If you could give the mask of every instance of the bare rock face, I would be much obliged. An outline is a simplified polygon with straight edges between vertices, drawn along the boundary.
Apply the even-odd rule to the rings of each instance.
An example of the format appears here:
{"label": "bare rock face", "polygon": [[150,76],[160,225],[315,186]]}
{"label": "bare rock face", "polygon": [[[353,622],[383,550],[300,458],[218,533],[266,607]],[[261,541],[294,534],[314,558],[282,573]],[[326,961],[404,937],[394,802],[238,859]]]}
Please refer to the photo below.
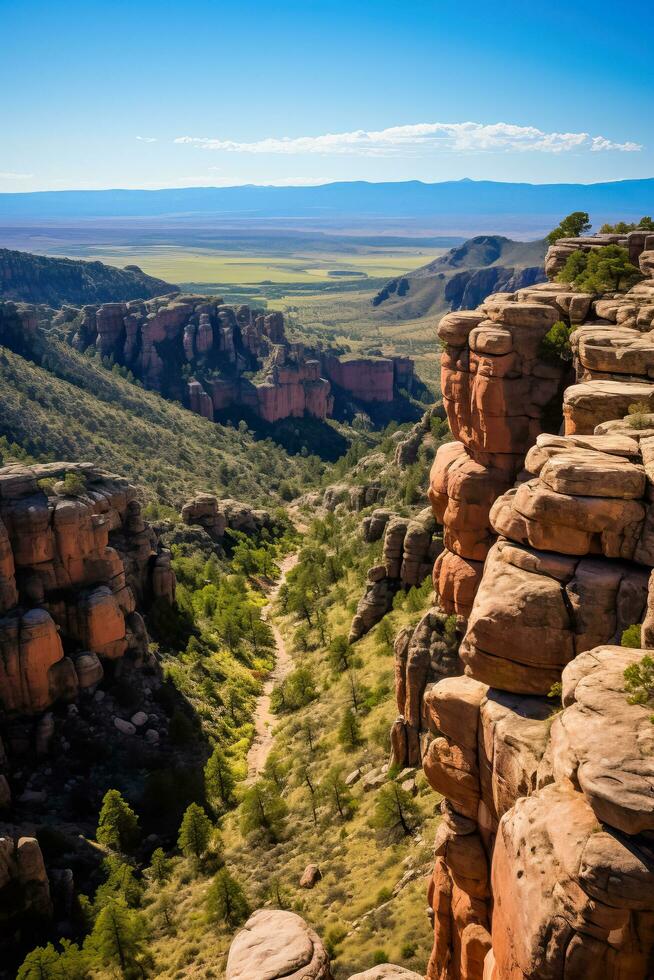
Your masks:
{"label": "bare rock face", "polygon": [[541,354],[541,342],[560,314],[550,304],[534,301],[528,289],[515,294],[496,294],[488,298],[479,310],[449,313],[440,322],[438,334],[445,347],[441,361],[441,381],[443,401],[455,441],[439,448],[431,471],[429,496],[436,520],[444,525],[444,552],[434,572],[434,586],[446,611],[468,617],[481,576],[481,567],[496,536],[489,517],[494,500],[511,487],[529,446],[543,430],[551,403],[561,394],[565,367],[547,362]]}
{"label": "bare rock face", "polygon": [[[435,565],[434,580],[443,609],[467,615],[467,629],[458,653],[466,673],[425,685],[421,715],[422,766],[432,787],[443,797],[429,897],[436,931],[427,980],[562,980],[579,977],[639,980],[651,974],[654,957],[654,767],[654,732],[649,705],[630,704],[624,673],[654,647],[654,353],[651,342],[654,282],[645,280],[625,294],[596,297],[551,282],[519,291],[510,299],[489,296],[482,310],[445,317],[440,332],[448,347],[448,413],[457,442],[441,448],[431,474],[430,499],[437,519],[443,521],[446,548]],[[538,405],[516,385],[512,398],[490,402],[490,388],[469,368],[482,343],[499,360],[518,317],[523,317],[522,355],[540,379],[539,346],[528,346],[544,316],[577,327],[571,336],[577,379],[562,396],[566,435],[550,435],[530,428]],[[604,236],[556,244],[547,258],[552,276],[576,247],[600,249],[618,239],[647,273],[650,267],[644,232],[627,237]],[[397,694],[407,700],[406,636],[398,639]],[[617,646],[626,627],[642,623],[642,650]],[[408,739],[395,722],[394,745]],[[500,407],[498,426],[490,406]],[[503,377],[515,379],[514,364]]]}
{"label": "bare rock face", "polygon": [[531,549],[500,539],[488,556],[483,577],[468,623],[468,629],[460,648],[460,654],[469,675],[492,686],[516,693],[546,695],[560,679],[563,668],[578,654],[600,643],[616,642],[627,627],[641,618],[646,607],[648,572],[627,562],[601,560],[593,557],[579,559]]}
{"label": "bare rock face", "polygon": [[288,911],[262,909],[255,912],[236,935],[230,947],[226,969],[226,980],[302,980],[332,980],[328,955],[320,939],[301,917]]}
{"label": "bare rock face", "polygon": [[[59,699],[74,700],[79,690],[93,687],[103,677],[102,661],[120,658],[129,650],[138,658],[147,651],[147,635],[135,606],[158,598],[174,602],[174,579],[169,556],[159,550],[155,533],[142,519],[135,489],[125,480],[88,464],[53,463],[29,467],[16,465],[0,468],[0,703],[6,716],[38,714]],[[72,481],[73,491],[68,491],[65,478]]]}

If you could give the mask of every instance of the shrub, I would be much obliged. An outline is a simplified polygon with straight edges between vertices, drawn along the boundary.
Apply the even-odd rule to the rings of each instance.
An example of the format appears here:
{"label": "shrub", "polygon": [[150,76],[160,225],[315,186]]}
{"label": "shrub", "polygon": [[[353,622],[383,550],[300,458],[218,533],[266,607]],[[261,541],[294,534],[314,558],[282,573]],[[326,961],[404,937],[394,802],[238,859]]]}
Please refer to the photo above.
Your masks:
{"label": "shrub", "polygon": [[385,964],[389,962],[388,955],[385,950],[381,949],[377,949],[373,954],[373,964],[378,965]]}
{"label": "shrub", "polygon": [[542,359],[551,363],[557,363],[562,360],[567,361],[571,360],[572,356],[572,350],[570,342],[571,328],[561,321],[557,321],[542,339],[539,352]]}
{"label": "shrub", "polygon": [[571,254],[557,277],[558,281],[572,284],[582,291],[598,294],[609,291],[626,290],[643,278],[639,269],[630,262],[627,249],[617,245],[609,245],[587,252],[578,251]]}
{"label": "shrub", "polygon": [[623,647],[639,649],[641,648],[641,624],[635,624],[630,626],[622,632],[621,640],[621,644]]}
{"label": "shrub", "polygon": [[[650,707],[654,702],[654,659],[647,653],[639,662],[629,665],[624,671],[625,688],[628,693],[627,701],[631,704],[637,704]],[[649,718],[654,724],[654,714]]]}

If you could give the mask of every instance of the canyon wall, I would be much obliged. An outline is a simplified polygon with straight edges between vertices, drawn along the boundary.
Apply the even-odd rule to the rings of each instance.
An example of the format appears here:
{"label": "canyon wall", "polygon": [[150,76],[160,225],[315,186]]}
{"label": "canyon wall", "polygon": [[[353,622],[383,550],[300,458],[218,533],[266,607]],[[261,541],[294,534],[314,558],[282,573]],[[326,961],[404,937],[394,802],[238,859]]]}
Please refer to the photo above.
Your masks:
{"label": "canyon wall", "polygon": [[407,358],[362,357],[312,350],[302,344],[287,341],[283,313],[256,311],[244,305],[232,308],[217,297],[183,295],[159,297],[151,300],[86,306],[63,319],[71,323],[70,340],[79,351],[94,346],[101,354],[128,369],[147,386],[186,404],[191,410],[211,420],[235,407],[242,407],[269,423],[306,415],[323,420],[334,412],[330,381],[350,397],[365,404],[393,402],[397,389],[410,387],[413,377],[413,362]]}
{"label": "canyon wall", "polygon": [[[410,734],[414,759],[421,756],[428,782],[443,799],[429,897],[436,932],[427,980],[504,980],[581,977],[639,980],[654,975],[654,727],[649,706],[633,701],[625,678],[654,642],[654,587],[647,593],[654,559],[654,315],[654,280],[645,278],[628,292],[595,297],[553,282],[487,300],[478,312],[447,315],[441,323],[444,399],[455,441],[440,449],[432,471],[430,497],[436,518],[444,525],[445,550],[436,563],[434,582],[443,610],[455,614],[462,639],[458,654],[445,650],[443,621],[422,638],[423,656],[411,666],[402,634],[396,642],[396,687],[401,715],[393,730]],[[572,326],[573,376],[548,356],[541,339],[556,320]],[[619,240],[651,277],[654,238],[637,233]],[[549,251],[546,269],[553,277],[578,243],[562,241]],[[618,646],[625,628],[642,623],[642,650]],[[605,237],[582,240],[584,250],[616,243]],[[563,434],[558,434],[557,414],[563,414]]]}

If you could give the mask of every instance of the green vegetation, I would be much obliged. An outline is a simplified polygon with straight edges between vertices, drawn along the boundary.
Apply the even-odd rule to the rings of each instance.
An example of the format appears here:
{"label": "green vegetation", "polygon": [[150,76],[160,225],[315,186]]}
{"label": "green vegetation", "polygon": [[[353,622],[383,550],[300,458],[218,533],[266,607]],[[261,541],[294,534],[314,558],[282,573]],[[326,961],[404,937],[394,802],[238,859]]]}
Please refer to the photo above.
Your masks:
{"label": "green vegetation", "polygon": [[556,321],[541,341],[539,354],[542,358],[548,362],[556,364],[562,361],[568,361],[572,359],[572,350],[570,340],[571,333],[573,328],[568,326],[563,321]]}
{"label": "green vegetation", "polygon": [[[30,361],[4,347],[0,353],[0,456],[4,462],[44,462],[62,459],[93,462],[127,477],[140,487],[152,507],[150,517],[167,516],[171,507],[178,513],[184,501],[201,489],[270,507],[282,485],[292,486],[295,494],[321,477],[325,465],[310,454],[290,456],[271,439],[256,440],[247,428],[216,425],[151,392],[146,391],[104,367],[98,359],[80,354],[52,335],[43,350],[32,352]],[[265,471],[265,487],[260,481]]]}
{"label": "green vegetation", "polygon": [[654,220],[649,216],[644,216],[636,223],[628,223],[621,221],[613,225],[606,223],[601,226],[600,231],[603,234],[615,233],[620,234],[626,234],[632,231],[639,230],[650,231],[654,232]]}
{"label": "green vegetation", "polygon": [[645,401],[641,401],[628,406],[628,423],[632,428],[640,430],[652,427],[652,412],[649,404]]}
{"label": "green vegetation", "polygon": [[580,211],[575,211],[563,218],[559,225],[547,235],[547,241],[551,245],[562,238],[574,238],[579,237],[590,230],[591,224],[588,213]]}
{"label": "green vegetation", "polygon": [[641,648],[641,624],[635,624],[630,626],[622,632],[621,640],[621,644],[623,647],[639,649]]}
{"label": "green vegetation", "polygon": [[626,290],[643,278],[640,270],[629,261],[628,251],[619,245],[608,245],[588,252],[579,251],[573,252],[567,259],[563,268],[558,275],[558,281],[572,284],[579,290],[596,294],[611,291],[617,292]]}
{"label": "green vegetation", "polygon": [[[627,701],[631,704],[636,704],[648,707],[654,707],[654,659],[650,654],[646,654],[639,662],[629,665],[624,671],[625,689],[628,693]],[[649,719],[654,725],[654,713]]]}
{"label": "green vegetation", "polygon": [[180,828],[178,839],[178,846],[185,857],[190,858],[199,863],[205,855],[211,842],[214,831],[213,826],[203,808],[193,802],[185,811]]}
{"label": "green vegetation", "polygon": [[109,848],[126,853],[132,851],[138,841],[139,834],[137,817],[133,810],[123,798],[118,790],[112,789],[105,794],[99,816],[96,837],[99,843]]}
{"label": "green vegetation", "polygon": [[209,889],[207,896],[207,913],[210,921],[224,923],[234,929],[249,917],[250,909],[243,890],[239,884],[224,867],[216,875]]}

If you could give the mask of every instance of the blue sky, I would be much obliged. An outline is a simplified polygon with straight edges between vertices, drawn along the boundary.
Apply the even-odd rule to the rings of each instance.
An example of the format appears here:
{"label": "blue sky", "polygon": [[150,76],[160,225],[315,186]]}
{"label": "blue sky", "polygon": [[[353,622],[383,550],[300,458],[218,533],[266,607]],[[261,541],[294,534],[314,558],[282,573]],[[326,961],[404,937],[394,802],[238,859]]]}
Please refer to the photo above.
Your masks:
{"label": "blue sky", "polygon": [[619,7],[607,0],[555,2],[363,2],[260,2],[101,0],[0,0],[0,35],[4,38],[0,75],[0,190],[188,186],[247,183],[303,183],[348,179],[432,181],[465,177],[540,182],[607,180],[654,176],[654,78],[653,67],[654,15],[651,4]]}

